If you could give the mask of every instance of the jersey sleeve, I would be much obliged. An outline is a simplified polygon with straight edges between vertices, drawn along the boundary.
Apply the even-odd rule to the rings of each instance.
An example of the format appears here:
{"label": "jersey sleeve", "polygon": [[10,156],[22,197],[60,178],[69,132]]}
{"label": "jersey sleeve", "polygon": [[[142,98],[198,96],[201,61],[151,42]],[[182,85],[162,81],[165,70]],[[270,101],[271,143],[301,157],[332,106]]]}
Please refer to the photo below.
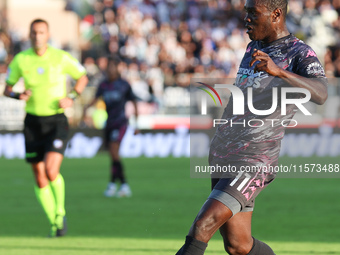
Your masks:
{"label": "jersey sleeve", "polygon": [[13,59],[11,63],[9,65],[7,69],[6,82],[6,84],[11,85],[9,86],[14,86],[22,76],[21,71],[19,65],[19,57],[17,54]]}
{"label": "jersey sleeve", "polygon": [[69,53],[65,52],[64,51],[63,62],[63,72],[69,75],[74,79],[76,80],[80,78],[82,76],[86,74],[86,71],[84,67],[80,64],[78,60],[71,56]]}
{"label": "jersey sleeve", "polygon": [[313,51],[311,47],[307,46],[304,50],[302,50],[298,57],[296,64],[296,68],[295,69],[297,74],[308,78],[325,78],[325,73],[324,69],[319,60],[317,57],[316,53]]}

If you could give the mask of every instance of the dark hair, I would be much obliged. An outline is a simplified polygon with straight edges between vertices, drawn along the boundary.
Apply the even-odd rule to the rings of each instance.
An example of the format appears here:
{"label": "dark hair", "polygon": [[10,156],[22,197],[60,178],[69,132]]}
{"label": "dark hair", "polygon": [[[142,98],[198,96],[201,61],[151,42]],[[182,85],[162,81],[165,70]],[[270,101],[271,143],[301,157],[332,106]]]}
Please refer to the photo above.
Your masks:
{"label": "dark hair", "polygon": [[33,25],[37,23],[44,23],[48,26],[46,27],[49,28],[49,25],[47,21],[43,19],[36,19],[32,21],[30,25],[30,29],[32,29]]}
{"label": "dark hair", "polygon": [[262,4],[267,7],[270,11],[273,11],[278,8],[281,9],[282,9],[283,13],[284,18],[285,17],[287,13],[288,4],[288,0],[257,0],[257,2]]}

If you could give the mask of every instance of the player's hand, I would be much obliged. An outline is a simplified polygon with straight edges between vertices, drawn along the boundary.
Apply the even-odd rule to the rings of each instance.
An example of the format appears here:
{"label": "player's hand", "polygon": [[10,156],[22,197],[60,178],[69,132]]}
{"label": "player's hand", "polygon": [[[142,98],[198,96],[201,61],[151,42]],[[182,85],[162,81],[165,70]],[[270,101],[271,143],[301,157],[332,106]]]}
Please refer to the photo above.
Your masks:
{"label": "player's hand", "polygon": [[252,55],[252,59],[249,64],[251,68],[257,60],[260,63],[257,63],[254,69],[254,72],[258,72],[262,71],[266,72],[270,75],[275,76],[279,76],[282,70],[281,68],[277,66],[274,62],[269,56],[269,55],[260,50],[256,49],[255,49]]}
{"label": "player's hand", "polygon": [[26,102],[29,98],[30,100],[31,94],[32,96],[32,91],[31,91],[28,89],[26,90],[22,93],[20,94],[19,99],[21,100],[25,100]]}
{"label": "player's hand", "polygon": [[63,108],[64,109],[71,107],[73,104],[73,100],[71,98],[67,97],[64,98],[59,100],[59,107]]}

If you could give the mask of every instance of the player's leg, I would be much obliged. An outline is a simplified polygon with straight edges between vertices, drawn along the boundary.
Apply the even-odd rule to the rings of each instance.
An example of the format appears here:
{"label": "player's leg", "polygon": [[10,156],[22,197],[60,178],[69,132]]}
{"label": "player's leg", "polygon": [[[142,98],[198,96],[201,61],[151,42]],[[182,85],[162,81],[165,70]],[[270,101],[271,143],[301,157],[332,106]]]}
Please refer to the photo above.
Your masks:
{"label": "player's leg", "polygon": [[65,214],[65,185],[64,180],[61,174],[60,173],[60,167],[63,159],[63,155],[57,152],[47,152],[45,158],[45,164],[47,176],[50,182],[51,187],[54,195],[55,196],[56,208],[56,214],[59,215],[64,216]]}
{"label": "player's leg", "polygon": [[54,223],[57,228],[57,236],[65,235],[66,233],[65,214],[66,216],[65,205],[65,183],[63,178],[60,172],[60,167],[63,159],[63,155],[58,152],[51,151],[46,153],[45,160],[46,171],[55,200],[55,219]]}
{"label": "player's leg", "polygon": [[113,183],[117,181],[117,180],[121,182],[122,184],[126,182],[123,170],[123,168],[119,154],[120,142],[115,141],[109,143],[109,153],[111,160],[112,163],[111,168],[111,172],[110,179]]}
{"label": "player's leg", "polygon": [[249,180],[245,186],[246,180],[250,177],[244,174],[238,174],[238,175],[230,180],[225,178],[219,179],[212,179],[212,188],[213,190],[210,196],[229,206],[232,205],[233,211],[233,216],[220,228],[220,232],[223,237],[225,249],[229,254],[243,255],[273,255],[274,253],[270,247],[264,243],[252,237],[251,232],[251,227],[252,213],[256,196],[270,183],[273,181],[274,176],[263,174],[257,175]]}
{"label": "player's leg", "polygon": [[103,194],[107,197],[112,197],[116,195],[117,188],[116,181],[118,178],[118,171],[121,172],[121,165],[119,155],[119,143],[115,142],[111,142],[110,140],[107,140],[107,144],[109,155],[111,160],[110,175],[110,180],[108,184],[107,188]]}
{"label": "player's leg", "polygon": [[61,153],[53,151],[49,151],[51,152],[47,152],[44,159],[47,176],[50,182],[52,182],[56,180],[60,174],[60,168],[63,160],[63,156]]}
{"label": "player's leg", "polygon": [[240,212],[236,214],[231,218],[220,228],[220,232],[222,236],[224,241],[224,245],[225,249],[228,254],[237,255],[274,255],[273,250],[266,244],[252,237],[251,232],[251,227],[252,211],[248,211],[246,212]]}
{"label": "player's leg", "polygon": [[121,184],[120,188],[117,195],[121,197],[127,196],[128,197],[132,195],[130,188],[126,180],[126,179],[124,171],[124,167],[121,161],[121,159],[119,155],[120,141],[115,141],[117,142],[110,142],[109,146],[109,150],[112,162],[111,175],[111,182],[116,182],[114,181],[119,180]]}
{"label": "player's leg", "polygon": [[[33,171],[36,183],[36,186],[34,187],[35,193],[36,196],[38,201],[42,207],[46,215],[51,226],[52,226],[51,231],[54,232],[56,231],[56,228],[53,228],[56,215],[55,212],[56,210],[54,194],[53,193],[46,174],[45,167],[45,163],[42,161],[34,163],[31,164]],[[53,233],[49,233],[52,235],[53,237]]]}
{"label": "player's leg", "polygon": [[224,241],[224,245],[225,249],[228,254],[248,254],[252,248],[253,243],[253,239],[251,233],[251,224],[252,212],[240,212],[235,215],[222,226],[221,225],[220,232]]}
{"label": "player's leg", "polygon": [[26,161],[31,164],[36,184],[34,188],[36,197],[38,201],[42,207],[46,215],[51,226],[55,225],[54,224],[55,216],[55,200],[46,172],[45,164],[43,160],[44,156],[43,133],[41,127],[41,118],[28,114],[26,115],[25,122],[24,131],[25,141],[26,157]]}
{"label": "player's leg", "polygon": [[48,117],[45,122],[45,130],[48,130],[46,137],[45,147],[44,152],[45,152],[44,159],[46,171],[47,176],[50,182],[51,189],[54,195],[55,201],[55,213],[56,215],[54,224],[56,225],[57,229],[56,235],[59,236],[65,235],[67,230],[65,218],[66,213],[65,208],[65,183],[63,177],[60,173],[60,169],[63,159],[63,155],[66,148],[68,133],[68,120],[64,114],[57,114],[57,115]]}
{"label": "player's leg", "polygon": [[229,208],[219,201],[212,199],[208,199],[204,204],[201,209],[193,223],[189,231],[188,235],[193,237],[196,239],[207,243],[218,229],[232,216],[232,212]]}
{"label": "player's leg", "polygon": [[204,204],[201,209],[193,223],[191,227],[187,237],[185,243],[182,247],[175,255],[200,255],[204,254],[208,242],[217,230],[226,222],[231,218],[233,214],[232,210],[225,205],[219,201],[214,199],[209,198]]}
{"label": "player's leg", "polygon": [[[253,177],[246,173],[240,172],[231,178],[212,178],[212,191],[206,203],[197,217],[189,233],[193,238],[186,241],[185,245],[181,249],[177,254],[182,255],[196,254],[199,255],[204,254],[205,249],[203,245],[208,242],[217,229],[226,223],[230,222],[231,227],[227,233],[233,235],[234,233],[229,231],[237,231],[239,237],[236,239],[226,239],[228,249],[235,254],[246,254],[250,251],[250,255],[259,254],[258,251],[267,252],[262,254],[274,254],[268,246],[261,242],[255,239],[253,243],[251,241],[251,213],[245,214],[246,219],[243,224],[241,216],[239,221],[236,216],[240,211],[244,211],[248,206],[253,207],[253,203],[256,196],[273,180],[275,176],[268,174],[255,174]],[[244,242],[243,244],[246,248],[237,247],[237,242]],[[200,246],[200,251],[195,250],[195,252],[189,251]],[[242,253],[237,253],[240,248]],[[245,230],[241,229],[245,226]],[[242,224],[239,226],[236,224]],[[231,247],[231,242],[233,242]]]}
{"label": "player's leg", "polygon": [[106,139],[108,146],[109,153],[111,160],[111,164],[110,181],[104,195],[110,197],[114,196],[116,193],[116,181],[120,181],[121,185],[117,195],[120,197],[125,196],[131,196],[131,191],[129,186],[126,181],[126,178],[124,173],[124,169],[119,153],[120,145],[123,138],[127,128],[127,124],[117,128],[106,129]]}

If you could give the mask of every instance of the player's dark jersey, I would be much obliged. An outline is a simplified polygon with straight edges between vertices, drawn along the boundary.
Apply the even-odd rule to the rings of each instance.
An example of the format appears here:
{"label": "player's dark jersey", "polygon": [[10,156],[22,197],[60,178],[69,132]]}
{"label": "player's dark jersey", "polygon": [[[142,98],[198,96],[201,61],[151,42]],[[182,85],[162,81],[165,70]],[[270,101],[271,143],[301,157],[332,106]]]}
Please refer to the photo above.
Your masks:
{"label": "player's dark jersey", "polygon": [[106,105],[106,109],[108,114],[108,117],[106,127],[111,128],[118,127],[126,124],[128,121],[125,114],[125,105],[127,101],[131,101],[136,99],[128,82],[122,79],[117,80],[112,82],[105,80],[99,84],[96,94],[96,98],[102,97]]}
{"label": "player's dark jersey", "polygon": [[[253,96],[253,105],[256,110],[266,110],[272,107],[272,100],[273,88],[277,87],[279,92],[282,87],[291,87],[281,79],[269,75],[265,72],[260,72],[254,73],[254,68],[257,63],[250,67],[249,64],[251,60],[254,49],[259,49],[269,55],[276,65],[286,70],[308,78],[317,78],[327,83],[322,65],[320,63],[314,51],[302,41],[291,35],[290,35],[266,45],[258,41],[252,41],[247,47],[246,52],[240,65],[235,83],[235,86],[242,90],[244,97],[244,115],[233,115],[233,97],[232,95],[224,111],[222,118],[228,120],[228,124],[219,125],[211,144],[209,159],[211,165],[218,163],[237,162],[236,164],[277,165],[280,147],[280,142],[284,135],[285,128],[296,112],[297,108],[294,104],[287,105],[286,115],[281,115],[281,94],[279,93],[275,112],[268,115],[258,115],[251,112],[248,107],[247,88],[252,86]],[[302,96],[296,93],[292,96]]]}

